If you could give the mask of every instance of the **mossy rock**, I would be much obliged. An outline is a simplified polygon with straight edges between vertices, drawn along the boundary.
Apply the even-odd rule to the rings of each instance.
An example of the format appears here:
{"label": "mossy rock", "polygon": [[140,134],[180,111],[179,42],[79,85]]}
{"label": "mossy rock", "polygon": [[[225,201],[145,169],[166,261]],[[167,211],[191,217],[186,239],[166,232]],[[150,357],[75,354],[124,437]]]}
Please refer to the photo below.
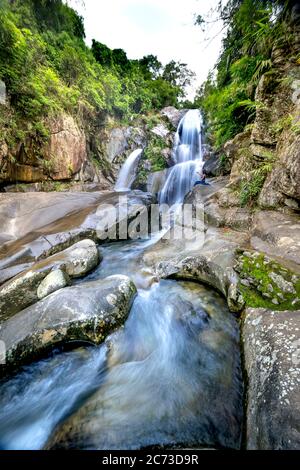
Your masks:
{"label": "mossy rock", "polygon": [[300,308],[300,279],[297,274],[281,265],[276,261],[259,252],[255,252],[244,251],[239,256],[236,263],[235,268],[240,277],[240,282],[239,287],[245,301],[247,307],[260,308],[266,308],[280,310],[296,310]]}

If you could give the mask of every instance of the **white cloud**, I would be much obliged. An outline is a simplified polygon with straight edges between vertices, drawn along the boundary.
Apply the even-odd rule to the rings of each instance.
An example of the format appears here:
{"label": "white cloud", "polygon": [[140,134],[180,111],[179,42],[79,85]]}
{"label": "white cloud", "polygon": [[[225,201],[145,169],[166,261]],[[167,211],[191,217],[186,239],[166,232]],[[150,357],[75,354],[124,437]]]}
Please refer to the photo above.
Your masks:
{"label": "white cloud", "polygon": [[[215,64],[220,50],[222,36],[218,35],[208,46],[204,40],[204,36],[201,32],[200,28],[193,25],[193,15],[206,13],[217,4],[218,0],[165,0],[85,0],[83,8],[81,0],[69,0],[69,4],[75,7],[84,18],[87,40],[89,44],[93,38],[113,48],[122,48],[126,51],[129,58],[133,59],[140,58],[144,55],[151,54],[157,55],[161,62],[166,63],[173,59],[181,61],[188,64],[189,68],[196,72],[197,76],[194,88],[198,87],[206,78],[209,71]],[[221,30],[219,24],[212,27],[210,34],[212,38]]]}

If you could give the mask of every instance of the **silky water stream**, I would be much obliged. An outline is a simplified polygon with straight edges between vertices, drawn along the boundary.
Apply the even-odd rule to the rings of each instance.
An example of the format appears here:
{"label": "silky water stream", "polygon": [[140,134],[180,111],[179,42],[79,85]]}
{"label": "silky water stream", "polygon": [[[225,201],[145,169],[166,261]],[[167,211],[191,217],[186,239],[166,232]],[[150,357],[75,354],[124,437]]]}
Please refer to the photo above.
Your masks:
{"label": "silky water stream", "polygon": [[237,320],[228,310],[224,299],[211,289],[197,283],[168,280],[157,281],[143,265],[143,254],[156,239],[146,241],[116,242],[100,247],[104,258],[99,268],[82,281],[99,279],[116,273],[129,275],[137,285],[138,291],[125,327],[110,336],[104,344],[98,347],[87,346],[66,352],[55,352],[48,358],[25,367],[15,376],[1,383],[0,414],[0,444],[2,449],[40,449],[45,446],[53,448],[100,449],[134,449],[152,446],[177,446],[239,448],[241,435],[242,407],[242,386],[239,345],[239,332]]}
{"label": "silky water stream", "polygon": [[[127,274],[136,284],[138,292],[124,328],[114,333],[100,347],[86,346],[67,352],[54,352],[52,356],[23,368],[18,374],[0,384],[0,447],[4,449],[39,449],[43,448],[86,449],[135,449],[156,446],[184,446],[214,448],[239,448],[241,440],[242,406],[243,389],[241,372],[238,321],[228,310],[225,300],[212,289],[196,283],[170,280],[158,281],[143,261],[144,254],[155,247],[162,234],[156,232],[149,240],[114,242],[100,247],[104,259],[99,267],[81,282],[100,279],[115,274]],[[197,172],[202,167],[201,116],[198,110],[187,112],[179,125],[175,140],[174,153],[175,164],[160,194],[160,203],[182,203],[185,194],[192,188]],[[116,189],[130,188],[142,150],[136,150],[129,157],[122,168]]]}

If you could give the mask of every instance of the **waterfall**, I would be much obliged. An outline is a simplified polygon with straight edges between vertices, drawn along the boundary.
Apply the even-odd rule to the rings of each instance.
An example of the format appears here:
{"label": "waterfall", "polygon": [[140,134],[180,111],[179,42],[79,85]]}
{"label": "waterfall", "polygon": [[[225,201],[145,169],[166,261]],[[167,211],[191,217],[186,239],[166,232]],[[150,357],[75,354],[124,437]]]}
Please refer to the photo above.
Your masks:
{"label": "waterfall", "polygon": [[121,168],[119,176],[115,186],[115,191],[125,191],[130,190],[136,176],[136,172],[139,160],[141,155],[143,151],[142,149],[135,149],[129,156]]}
{"label": "waterfall", "polygon": [[184,197],[192,188],[198,178],[197,173],[201,172],[203,165],[201,129],[202,120],[199,110],[190,110],[185,115],[180,122],[176,133],[173,153],[173,157],[175,164],[170,173],[160,193],[159,198],[160,203],[173,204],[183,202]]}

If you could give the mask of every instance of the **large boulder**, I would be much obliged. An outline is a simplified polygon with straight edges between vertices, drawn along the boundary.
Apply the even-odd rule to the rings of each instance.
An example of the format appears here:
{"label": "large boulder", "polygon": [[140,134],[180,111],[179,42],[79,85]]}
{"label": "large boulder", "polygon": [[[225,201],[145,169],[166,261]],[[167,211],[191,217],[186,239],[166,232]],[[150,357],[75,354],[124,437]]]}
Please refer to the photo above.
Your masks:
{"label": "large boulder", "polygon": [[257,211],[254,216],[251,243],[252,247],[256,250],[264,252],[269,255],[279,258],[280,262],[290,267],[290,266],[299,273],[300,267],[300,224],[298,216],[279,212],[277,211]]}
{"label": "large boulder", "polygon": [[[34,303],[40,298],[41,290],[44,291],[46,287],[41,287],[41,284],[52,271],[59,269],[66,273],[70,278],[75,278],[83,276],[96,267],[99,263],[100,259],[98,250],[95,243],[91,240],[83,240],[64,251],[44,260],[38,262],[2,285],[0,288],[0,319],[5,319]],[[56,283],[57,288],[61,287],[60,283]],[[52,283],[52,289],[56,285]]]}
{"label": "large boulder", "polygon": [[82,209],[93,208],[102,197],[101,193],[42,193],[29,193],[25,196],[19,193],[5,194],[0,192],[0,217],[1,235],[3,242],[6,236],[7,241],[19,239],[48,225],[73,213],[78,213]]}
{"label": "large boulder", "polygon": [[230,258],[234,254],[227,252],[220,256],[221,253],[210,253],[186,258],[182,260],[175,259],[160,263],[157,267],[157,275],[161,278],[170,278],[191,280],[199,282],[203,282],[215,288],[224,295],[227,300],[229,310],[233,312],[241,312],[244,306],[244,301],[238,286],[238,277],[235,272],[231,267],[226,267],[222,265],[225,257]]}
{"label": "large boulder", "polygon": [[279,312],[262,309],[247,309],[244,316],[242,331],[242,337],[244,349],[244,358],[248,384],[247,401],[247,418],[246,441],[247,449],[264,450],[300,450],[300,402],[299,397],[300,365],[300,311],[289,311]]}
{"label": "large boulder", "polygon": [[50,138],[48,146],[46,149],[45,158],[49,163],[47,171],[53,180],[68,180],[72,179],[74,175],[80,171],[83,165],[87,160],[87,144],[85,134],[73,117],[69,115],[63,114],[50,122]]}
{"label": "large boulder", "polygon": [[[114,240],[119,238],[118,228],[120,223],[126,228],[140,211],[147,212],[153,201],[153,195],[137,191],[123,194],[115,193],[36,193],[28,194],[25,198],[22,194],[0,195],[0,219],[4,225],[3,245],[0,249],[0,284],[11,278],[24,270],[24,266],[52,255],[67,248],[77,242],[85,239],[102,240],[104,231],[101,227],[102,222],[108,215],[109,210],[112,216],[109,223],[108,232],[115,235]],[[120,196],[127,197],[127,212],[125,209]],[[119,213],[119,220],[115,220],[114,213]],[[22,201],[28,201],[27,205]]]}
{"label": "large boulder", "polygon": [[4,374],[11,369],[38,358],[44,353],[59,345],[74,341],[89,342],[95,344],[100,344],[110,332],[122,325],[127,318],[136,290],[131,280],[125,276],[111,276],[103,280],[84,283],[73,287],[67,287],[56,292],[34,305],[20,312],[5,322],[1,324],[0,339],[5,344],[6,352],[6,364],[0,368]]}
{"label": "large boulder", "polygon": [[142,127],[116,127],[109,131],[108,134],[107,141],[105,149],[106,159],[111,163],[119,163],[125,159],[129,154],[137,148],[144,148],[147,142],[147,137],[145,132]]}
{"label": "large boulder", "polygon": [[87,149],[87,139],[84,131],[71,115],[63,113],[49,120],[46,125],[49,131],[49,138],[47,142],[40,150],[43,155],[42,163],[36,156],[35,146],[36,144],[32,139],[22,143],[15,149],[10,149],[16,159],[10,163],[8,173],[6,179],[9,181],[16,181],[26,183],[40,182],[48,179],[55,180],[71,180],[81,169],[88,158]]}
{"label": "large boulder", "polygon": [[174,107],[170,106],[165,108],[161,110],[161,116],[166,119],[166,120],[171,126],[173,130],[176,130],[181,120],[185,114],[186,114],[187,110],[179,110]]}

